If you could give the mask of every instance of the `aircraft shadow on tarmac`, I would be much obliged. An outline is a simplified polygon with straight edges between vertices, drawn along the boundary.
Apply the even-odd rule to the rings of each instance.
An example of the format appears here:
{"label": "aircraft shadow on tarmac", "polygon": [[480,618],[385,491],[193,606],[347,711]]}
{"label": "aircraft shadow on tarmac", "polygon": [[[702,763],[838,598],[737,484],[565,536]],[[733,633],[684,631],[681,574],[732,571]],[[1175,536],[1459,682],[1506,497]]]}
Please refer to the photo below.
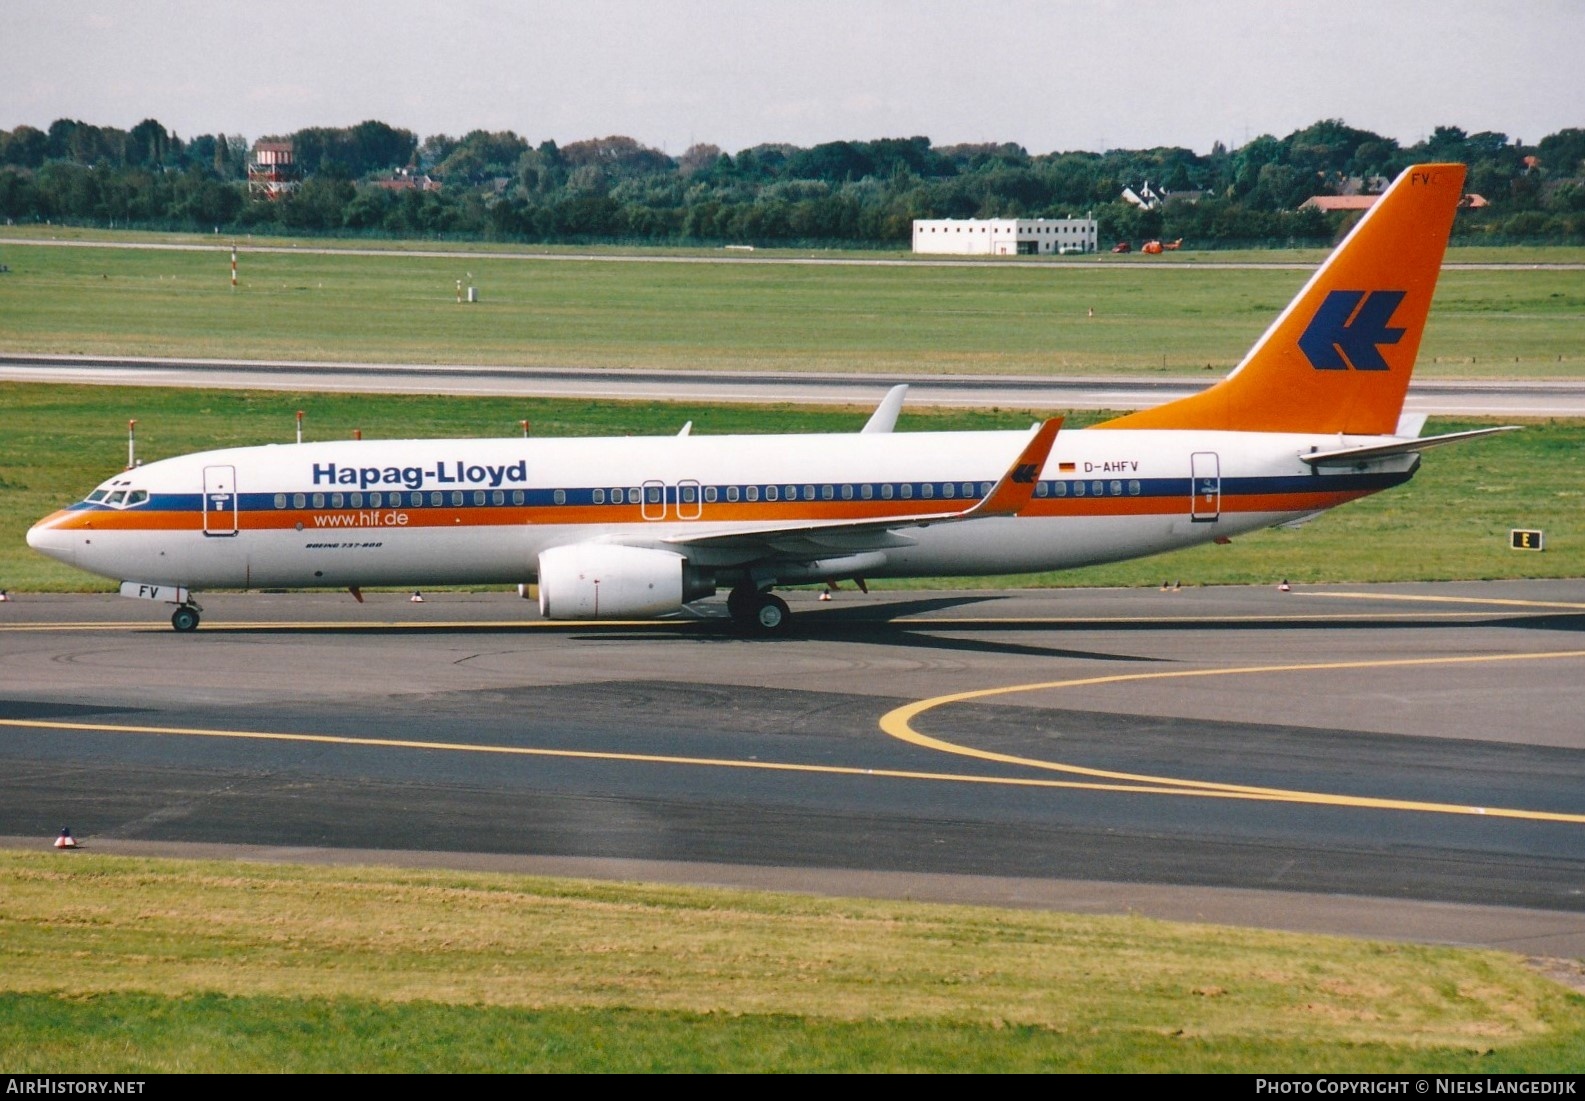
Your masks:
{"label": "aircraft shadow on tarmac", "polygon": [[[787,636],[768,636],[737,627],[721,609],[709,605],[689,618],[658,620],[651,626],[625,622],[606,625],[572,622],[556,625],[533,624],[532,630],[587,641],[688,641],[707,644],[750,642],[771,647],[792,640],[869,644],[905,648],[1089,660],[1155,662],[1163,659],[1031,643],[1027,636],[1037,631],[1055,640],[1079,634],[1157,633],[1187,631],[1330,631],[1467,629],[1471,626],[1573,632],[1585,631],[1585,613],[1519,611],[1494,613],[1488,618],[1384,615],[1373,619],[1370,613],[1343,614],[1334,619],[1200,615],[1136,619],[1079,616],[1041,621],[1014,617],[1001,622],[989,617],[911,622],[909,617],[935,615],[980,604],[993,605],[1005,598],[994,594],[968,593],[847,606],[836,605],[799,609]],[[531,629],[519,623],[416,623],[400,625],[351,623],[283,628],[315,633],[323,630],[366,635],[511,633]],[[230,627],[232,633],[281,633],[282,626]],[[1026,637],[1016,642],[997,637],[1015,633]]]}

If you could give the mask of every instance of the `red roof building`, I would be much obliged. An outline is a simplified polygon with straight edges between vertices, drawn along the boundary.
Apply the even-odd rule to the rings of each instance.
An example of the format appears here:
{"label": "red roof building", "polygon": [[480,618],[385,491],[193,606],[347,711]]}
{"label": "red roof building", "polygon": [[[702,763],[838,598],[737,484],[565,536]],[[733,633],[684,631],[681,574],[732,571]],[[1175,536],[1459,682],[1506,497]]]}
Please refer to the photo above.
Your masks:
{"label": "red roof building", "polygon": [[1362,210],[1367,209],[1375,203],[1379,196],[1373,195],[1346,195],[1344,196],[1314,196],[1301,204],[1300,209],[1314,208],[1324,212]]}

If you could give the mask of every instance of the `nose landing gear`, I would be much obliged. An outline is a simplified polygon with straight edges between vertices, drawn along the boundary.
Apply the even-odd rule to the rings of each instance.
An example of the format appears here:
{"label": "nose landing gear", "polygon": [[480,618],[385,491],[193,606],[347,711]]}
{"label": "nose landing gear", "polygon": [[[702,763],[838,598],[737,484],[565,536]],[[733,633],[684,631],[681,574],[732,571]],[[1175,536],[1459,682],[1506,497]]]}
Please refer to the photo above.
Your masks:
{"label": "nose landing gear", "polygon": [[179,606],[172,612],[171,621],[172,626],[176,631],[184,633],[194,631],[199,627],[201,608],[195,603],[190,602]]}

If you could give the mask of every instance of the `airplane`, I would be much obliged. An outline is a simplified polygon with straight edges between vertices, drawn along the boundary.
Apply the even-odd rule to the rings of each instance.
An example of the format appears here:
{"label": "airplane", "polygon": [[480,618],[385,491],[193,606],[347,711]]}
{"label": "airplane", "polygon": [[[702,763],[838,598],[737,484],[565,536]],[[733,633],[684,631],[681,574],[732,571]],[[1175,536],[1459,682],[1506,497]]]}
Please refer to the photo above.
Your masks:
{"label": "airplane", "polygon": [[363,586],[519,585],[548,620],[649,619],[673,615],[725,588],[730,619],[751,634],[784,634],[792,618],[776,587],[894,578],[1028,573],[1136,558],[1294,522],[1409,481],[1426,449],[1510,429],[1493,427],[1425,438],[1401,411],[1466,173],[1463,164],[1419,164],[1406,169],[1295,296],[1231,373],[1204,391],[1068,432],[1056,416],[1020,431],[894,432],[905,386],[893,387],[860,432],[700,436],[690,431],[655,437],[359,440],[236,447],[133,465],[29,529],[29,546],[63,562],[121,582],[122,594],[175,605],[170,622],[184,633],[199,626],[201,589],[346,588],[360,601]]}

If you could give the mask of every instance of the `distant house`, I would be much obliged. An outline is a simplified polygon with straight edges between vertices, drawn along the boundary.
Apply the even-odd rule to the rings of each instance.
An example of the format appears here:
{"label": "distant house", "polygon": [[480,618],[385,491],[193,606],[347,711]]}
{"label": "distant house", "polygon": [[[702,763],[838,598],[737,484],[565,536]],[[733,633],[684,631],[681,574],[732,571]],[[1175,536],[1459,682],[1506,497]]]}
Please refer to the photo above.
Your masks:
{"label": "distant house", "polygon": [[[1316,209],[1326,212],[1363,210],[1372,207],[1380,196],[1374,195],[1357,195],[1314,196],[1300,205],[1299,209]],[[1459,204],[1461,208],[1477,209],[1489,205],[1488,200],[1477,194],[1470,193],[1463,196]]]}
{"label": "distant house", "polygon": [[1120,196],[1122,200],[1147,210],[1154,210],[1164,206],[1182,202],[1193,203],[1210,196],[1213,192],[1206,190],[1184,190],[1172,191],[1156,188],[1147,180],[1137,191],[1130,187],[1125,187]]}
{"label": "distant house", "polygon": [[1368,177],[1356,177],[1344,177],[1336,188],[1339,195],[1347,196],[1368,195],[1378,195],[1386,190],[1391,181],[1385,177],[1380,176]]}
{"label": "distant house", "polygon": [[372,181],[372,186],[391,191],[439,191],[443,185],[426,174],[414,174],[402,169],[390,178]]}
{"label": "distant house", "polygon": [[1153,189],[1148,180],[1137,191],[1131,187],[1125,187],[1120,195],[1123,200],[1133,205],[1149,210],[1155,210],[1165,202],[1165,196]]}
{"label": "distant house", "polygon": [[1379,196],[1375,195],[1357,195],[1314,196],[1300,205],[1299,209],[1316,209],[1326,212],[1364,210],[1375,204]]}

